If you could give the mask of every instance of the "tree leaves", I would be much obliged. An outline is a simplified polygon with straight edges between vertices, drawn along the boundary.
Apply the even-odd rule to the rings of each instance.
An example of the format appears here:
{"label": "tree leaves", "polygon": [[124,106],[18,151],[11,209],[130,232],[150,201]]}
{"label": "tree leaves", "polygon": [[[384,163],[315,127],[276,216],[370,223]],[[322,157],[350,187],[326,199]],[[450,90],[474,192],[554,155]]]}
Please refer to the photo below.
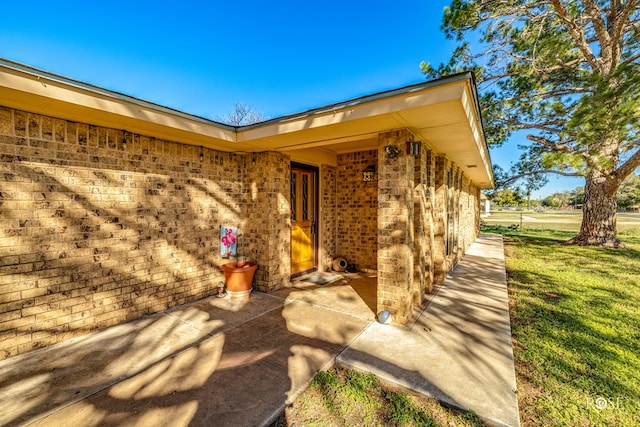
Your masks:
{"label": "tree leaves", "polygon": [[555,173],[585,177],[585,196],[583,221],[579,235],[570,242],[574,244],[599,244],[609,247],[620,247],[616,234],[616,211],[615,192],[624,179],[640,166],[640,0],[454,0],[444,13],[443,26],[446,35],[460,43],[449,62],[436,67],[424,63],[423,69],[428,78],[466,69],[475,71],[478,81],[486,140],[491,145],[502,145],[514,132],[525,131],[530,144],[524,146],[524,154],[511,168],[509,177],[497,183],[504,185],[523,185],[527,188],[537,185],[545,174]]}
{"label": "tree leaves", "polygon": [[608,175],[621,166],[623,161],[636,161],[632,154],[640,150],[640,37],[640,0],[612,1],[586,1],[552,0],[543,2],[531,0],[453,0],[444,12],[442,27],[447,37],[461,42],[448,63],[437,66],[425,63],[420,66],[427,77],[432,78],[472,69],[478,79],[487,142],[492,146],[503,144],[515,131],[526,130],[530,141],[529,156],[541,160],[542,169],[556,169],[586,175],[590,168],[609,169]]}

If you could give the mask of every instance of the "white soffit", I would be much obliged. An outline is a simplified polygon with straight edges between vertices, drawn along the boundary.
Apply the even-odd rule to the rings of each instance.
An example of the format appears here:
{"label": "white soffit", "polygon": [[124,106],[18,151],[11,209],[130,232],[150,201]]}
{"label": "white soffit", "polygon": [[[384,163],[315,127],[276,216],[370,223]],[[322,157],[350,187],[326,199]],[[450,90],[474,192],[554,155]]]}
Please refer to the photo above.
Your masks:
{"label": "white soffit", "polygon": [[0,59],[0,105],[59,118],[113,128],[169,140],[221,150],[247,152],[272,150],[288,152],[293,158],[310,158],[310,153],[304,154],[303,149],[320,154],[323,161],[329,161],[341,153],[377,148],[377,133],[403,128],[407,128],[439,154],[445,154],[453,161],[481,188],[490,188],[493,183],[490,159],[485,142],[471,74],[467,73],[368,96],[248,126],[233,127],[164,107],[20,64]]}

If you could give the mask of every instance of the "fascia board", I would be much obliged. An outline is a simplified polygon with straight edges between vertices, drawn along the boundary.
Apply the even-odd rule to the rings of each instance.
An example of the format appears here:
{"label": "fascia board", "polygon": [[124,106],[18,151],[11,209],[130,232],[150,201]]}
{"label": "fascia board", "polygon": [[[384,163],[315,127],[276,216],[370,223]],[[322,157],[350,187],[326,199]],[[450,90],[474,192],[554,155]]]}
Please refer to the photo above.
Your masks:
{"label": "fascia board", "polygon": [[[474,136],[475,147],[482,161],[488,181],[493,182],[491,163],[484,136],[477,95],[472,73],[464,73],[362,97],[247,126],[234,127],[135,98],[0,58],[0,98],[6,106],[69,120],[113,128],[226,151],[241,151],[282,149],[282,141],[278,137],[295,134],[296,143],[322,146],[322,141],[329,142],[349,138],[345,132],[349,124],[360,124],[370,133],[388,130],[377,127],[377,118],[396,119],[402,111],[417,111],[426,106],[457,100],[463,104]],[[410,130],[412,123],[406,123]]]}
{"label": "fascia board", "polygon": [[141,133],[155,127],[158,134],[174,137],[178,136],[183,142],[192,143],[194,139],[211,143],[235,143],[237,134],[234,127],[228,126],[130,97],[80,83],[44,72],[35,73],[32,69],[16,67],[9,68],[0,63],[0,97],[5,105],[10,107],[80,122],[87,122],[88,117],[92,124]]}

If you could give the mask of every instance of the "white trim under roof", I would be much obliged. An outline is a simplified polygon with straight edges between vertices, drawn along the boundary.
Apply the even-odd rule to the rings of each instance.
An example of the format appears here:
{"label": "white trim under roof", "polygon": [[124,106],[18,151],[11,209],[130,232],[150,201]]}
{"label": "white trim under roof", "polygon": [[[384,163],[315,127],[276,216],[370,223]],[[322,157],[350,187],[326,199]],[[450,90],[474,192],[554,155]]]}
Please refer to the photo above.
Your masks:
{"label": "white trim under roof", "polygon": [[0,58],[0,105],[78,122],[107,127],[213,149],[236,152],[283,151],[295,158],[309,157],[309,152],[318,153],[323,162],[334,164],[338,153],[367,149],[376,149],[377,134],[391,130],[406,128],[438,153],[445,154],[453,161],[481,188],[492,188],[494,179],[483,129],[475,81],[472,73],[463,73],[358,98],[246,126],[231,126],[162,106],[8,60]]}

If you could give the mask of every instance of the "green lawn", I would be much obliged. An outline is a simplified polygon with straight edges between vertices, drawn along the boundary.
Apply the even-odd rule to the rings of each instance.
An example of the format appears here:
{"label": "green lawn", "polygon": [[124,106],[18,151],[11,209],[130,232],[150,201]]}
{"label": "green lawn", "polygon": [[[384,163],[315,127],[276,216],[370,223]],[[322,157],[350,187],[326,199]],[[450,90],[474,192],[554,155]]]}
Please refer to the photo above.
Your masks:
{"label": "green lawn", "polygon": [[640,234],[632,232],[619,235],[628,248],[616,250],[587,247],[564,246],[560,243],[574,235],[570,232],[554,231],[510,230],[504,227],[485,229],[505,235],[505,251],[510,295],[514,349],[517,365],[518,388],[523,425],[568,426],[640,426]]}
{"label": "green lawn", "polygon": [[445,407],[435,399],[425,397],[385,383],[372,374],[367,374],[340,368],[334,368],[325,372],[319,371],[308,388],[290,405],[270,427],[291,427],[295,426],[318,427],[355,426],[439,427],[443,426],[472,427],[479,427],[484,425],[474,413],[461,411]]}

